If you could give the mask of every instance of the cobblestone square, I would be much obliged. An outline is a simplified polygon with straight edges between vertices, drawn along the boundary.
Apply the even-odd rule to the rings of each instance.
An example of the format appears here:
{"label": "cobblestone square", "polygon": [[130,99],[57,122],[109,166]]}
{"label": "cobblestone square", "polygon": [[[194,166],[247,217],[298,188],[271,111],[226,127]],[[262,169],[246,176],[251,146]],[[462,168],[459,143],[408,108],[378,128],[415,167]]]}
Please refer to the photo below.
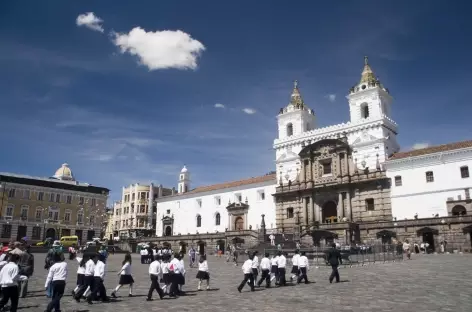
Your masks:
{"label": "cobblestone square", "polygon": [[[472,311],[472,257],[468,255],[414,255],[413,260],[393,263],[381,263],[340,269],[342,284],[328,283],[329,268],[323,267],[318,268],[312,267],[309,273],[309,279],[315,283],[267,289],[263,287],[252,293],[246,286],[240,294],[236,288],[242,279],[241,267],[226,263],[224,258],[209,257],[212,291],[197,291],[196,268],[187,268],[186,284],[183,289],[188,294],[177,299],[156,300],[151,302],[145,301],[149,285],[148,265],[140,265],[139,255],[133,255],[133,275],[136,282],[134,289],[135,297],[128,297],[128,287],[122,288],[118,294],[118,298],[109,303],[96,303],[90,306],[85,302],[78,304],[72,299],[70,292],[75,286],[77,261],[69,261],[69,274],[65,297],[62,301],[61,308],[63,312],[82,311],[98,312],[127,311],[137,308],[142,311],[269,311],[416,311]],[[44,283],[47,272],[43,268],[45,254],[35,254],[35,273],[30,281],[28,297],[20,300],[20,311],[44,311],[49,299],[45,297]],[[107,265],[106,286],[108,295],[118,282],[117,274],[124,256],[118,253],[109,257]]]}

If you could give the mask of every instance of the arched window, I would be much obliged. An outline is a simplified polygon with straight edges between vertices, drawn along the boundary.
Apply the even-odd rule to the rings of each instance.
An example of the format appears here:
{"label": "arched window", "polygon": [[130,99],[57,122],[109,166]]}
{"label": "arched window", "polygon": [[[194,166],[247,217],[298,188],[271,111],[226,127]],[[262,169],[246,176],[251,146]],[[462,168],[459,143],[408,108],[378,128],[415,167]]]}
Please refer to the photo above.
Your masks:
{"label": "arched window", "polygon": [[367,103],[362,103],[360,109],[361,107],[361,118],[365,118],[364,119],[369,117],[369,108]]}
{"label": "arched window", "polygon": [[288,123],[290,124],[287,124],[286,129],[287,136],[292,136],[293,134],[293,127],[292,123]]}
{"label": "arched window", "polygon": [[457,216],[466,215],[467,213],[466,208],[464,206],[460,205],[457,205],[453,207],[451,211],[453,216]]}
{"label": "arched window", "polygon": [[197,215],[197,227],[201,227],[201,220],[202,220],[200,215]]}
{"label": "arched window", "polygon": [[221,218],[219,213],[218,212],[215,216],[215,225],[219,226],[221,221]]}

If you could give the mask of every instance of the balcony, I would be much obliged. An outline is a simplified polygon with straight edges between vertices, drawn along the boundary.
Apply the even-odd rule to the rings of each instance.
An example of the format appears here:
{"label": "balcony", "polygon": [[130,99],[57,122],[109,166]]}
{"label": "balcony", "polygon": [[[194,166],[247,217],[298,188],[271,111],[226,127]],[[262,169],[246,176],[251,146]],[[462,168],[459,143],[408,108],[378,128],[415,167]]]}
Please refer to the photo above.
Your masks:
{"label": "balcony", "polygon": [[140,211],[135,214],[138,216],[143,217],[148,215],[148,213],[144,211]]}

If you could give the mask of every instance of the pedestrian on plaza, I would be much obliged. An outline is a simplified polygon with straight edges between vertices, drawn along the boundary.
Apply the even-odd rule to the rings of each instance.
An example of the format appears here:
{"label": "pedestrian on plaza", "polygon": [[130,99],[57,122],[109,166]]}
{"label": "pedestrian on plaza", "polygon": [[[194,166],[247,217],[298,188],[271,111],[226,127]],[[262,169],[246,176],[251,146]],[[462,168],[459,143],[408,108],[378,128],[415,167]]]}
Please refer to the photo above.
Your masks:
{"label": "pedestrian on plaza", "polygon": [[18,306],[19,296],[18,281],[25,280],[28,278],[19,274],[20,272],[18,265],[21,257],[17,254],[11,254],[9,257],[9,261],[0,271],[0,285],[2,292],[3,297],[0,302],[0,311],[2,311],[8,301],[11,301],[10,312],[16,312]]}
{"label": "pedestrian on plaza", "polygon": [[75,258],[76,260],[79,264],[77,271],[77,275],[76,286],[74,290],[72,292],[72,296],[76,297],[75,296],[76,293],[80,288],[81,287],[85,285],[85,268],[86,262],[91,258],[87,255],[83,255],[83,257],[77,257]]}
{"label": "pedestrian on plaza", "polygon": [[84,259],[88,259],[85,263],[84,278],[83,283],[75,293],[75,298],[74,298],[78,303],[82,297],[87,297],[90,291],[94,290],[94,278],[95,266],[98,259],[98,254],[84,254]]}
{"label": "pedestrian on plaza", "polygon": [[259,261],[258,256],[257,258],[258,251],[254,251],[253,256],[253,261],[252,270],[253,274],[254,286],[256,285],[258,275]]}
{"label": "pedestrian on plaza", "polygon": [[273,281],[275,280],[275,284],[278,284],[279,279],[278,270],[277,262],[278,260],[278,255],[276,254],[272,257],[271,262],[271,272],[272,276],[270,280]]}
{"label": "pedestrian on plaza", "polygon": [[53,295],[51,300],[46,309],[46,312],[50,312],[54,309],[55,312],[60,311],[60,301],[64,293],[66,284],[67,276],[67,264],[64,259],[60,254],[56,253],[54,257],[54,263],[49,269],[48,275],[45,284],[46,289],[51,283],[52,291]]}
{"label": "pedestrian on plaza", "polygon": [[327,256],[327,262],[331,265],[332,269],[332,270],[331,274],[329,278],[329,282],[332,283],[334,278],[335,280],[336,278],[336,283],[340,283],[340,278],[339,274],[338,269],[339,264],[342,264],[342,258],[340,253],[338,249],[337,251],[336,244],[332,242],[332,248],[328,251]]}
{"label": "pedestrian on plaza", "polygon": [[279,280],[278,285],[281,286],[286,286],[286,276],[285,278],[286,270],[286,252],[285,254],[280,251],[279,250],[277,262],[277,267]]}
{"label": "pedestrian on plaza", "polygon": [[244,278],[240,285],[237,288],[238,291],[241,292],[246,283],[250,286],[252,292],[253,290],[254,292],[254,279],[252,270],[253,260],[253,254],[249,254],[249,259],[245,261],[242,267],[243,275],[244,273]]}
{"label": "pedestrian on plaza", "polygon": [[291,261],[292,261],[291,277],[290,278],[291,281],[296,280],[298,280],[299,272],[299,268],[298,261],[300,257],[298,248],[297,250],[295,250],[294,256],[293,256]]}
{"label": "pedestrian on plaza", "polygon": [[196,250],[192,247],[194,246],[192,246],[189,251],[189,256],[190,262],[189,260],[190,264],[189,262],[190,267],[193,267],[195,265],[196,255]]}
{"label": "pedestrian on plaza", "polygon": [[208,263],[207,264],[206,256],[202,256],[199,260],[198,268],[198,272],[196,276],[197,279],[199,279],[198,288],[199,292],[201,289],[201,285],[203,280],[206,280],[206,285],[207,283],[206,289],[208,290],[210,289],[209,282],[210,284],[210,279]]}
{"label": "pedestrian on plaza", "polygon": [[169,296],[174,297],[179,296],[180,294],[180,289],[179,285],[181,285],[183,277],[182,272],[183,269],[180,262],[180,254],[176,254],[174,258],[170,261],[169,266],[169,271],[171,278],[171,287],[169,292]]}
{"label": "pedestrian on plaza", "polygon": [[148,292],[147,301],[152,301],[152,294],[155,289],[161,300],[164,296],[164,294],[160,286],[159,281],[161,274],[162,276],[161,264],[158,260],[157,255],[151,263],[149,267],[149,273],[151,281],[151,284]]}
{"label": "pedestrian on plaza", "polygon": [[24,252],[20,255],[20,263],[19,261],[20,274],[25,276],[29,278],[20,282],[20,298],[25,298],[27,294],[28,288],[28,281],[31,276],[33,275],[34,271],[34,256],[31,252],[31,246],[26,246],[26,248],[24,248]]}
{"label": "pedestrian on plaza", "polygon": [[408,241],[409,240],[405,240],[403,244],[403,250],[406,255],[408,260],[411,260],[411,258],[410,245]]}
{"label": "pedestrian on plaza", "polygon": [[[183,287],[185,284],[185,275],[186,273],[184,261],[184,255],[183,253],[179,253],[178,255],[180,272],[181,272],[181,277],[179,283],[179,292],[182,296],[183,292]],[[206,258],[206,255],[201,256]]]}
{"label": "pedestrian on plaza", "polygon": [[297,283],[301,283],[302,280],[305,280],[305,284],[308,284],[309,282],[307,276],[307,270],[309,270],[309,262],[305,252],[301,252],[301,254],[299,258],[298,259],[299,276],[297,282]]}
{"label": "pedestrian on plaza", "polygon": [[[117,286],[111,294],[112,298],[116,298],[116,294],[120,288],[124,285],[129,285],[129,297],[133,297],[133,288],[134,280],[131,274],[131,268],[132,258],[130,253],[127,253],[122,263],[122,267],[118,274],[120,277],[118,286]],[[151,254],[152,256],[152,251]]]}
{"label": "pedestrian on plaza", "polygon": [[164,285],[162,289],[165,295],[170,293],[171,283],[172,282],[171,278],[171,274],[169,270],[170,255],[164,254],[162,257],[161,267],[162,277],[162,281]]}
{"label": "pedestrian on plaza", "polygon": [[260,263],[261,277],[257,284],[258,287],[261,287],[260,286],[265,279],[266,282],[266,288],[270,288],[271,280],[270,281],[270,276],[271,262],[269,258],[269,253],[266,253],[264,257],[262,258]]}
{"label": "pedestrian on plaza", "polygon": [[104,285],[105,271],[106,273],[105,256],[102,254],[96,254],[93,259],[94,263],[95,262],[93,279],[93,287],[92,291],[88,297],[87,295],[87,302],[91,305],[93,300],[101,299],[104,303],[110,301],[106,294],[106,289]]}

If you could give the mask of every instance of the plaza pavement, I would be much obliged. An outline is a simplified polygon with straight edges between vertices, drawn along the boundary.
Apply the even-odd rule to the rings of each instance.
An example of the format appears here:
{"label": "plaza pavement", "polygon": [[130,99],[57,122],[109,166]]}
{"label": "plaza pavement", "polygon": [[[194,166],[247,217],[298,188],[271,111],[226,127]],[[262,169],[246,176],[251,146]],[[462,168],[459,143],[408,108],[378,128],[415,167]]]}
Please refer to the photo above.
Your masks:
{"label": "plaza pavement", "polygon": [[[384,311],[409,312],[472,311],[472,255],[417,255],[410,261],[371,264],[366,266],[347,267],[340,269],[342,283],[329,285],[328,279],[330,269],[326,267],[311,268],[308,275],[310,280],[316,283],[267,289],[262,287],[255,292],[250,292],[247,285],[240,294],[236,288],[242,279],[241,267],[226,263],[224,258],[209,257],[209,261],[212,291],[197,291],[196,268],[187,268],[186,284],[184,288],[188,295],[175,299],[155,300],[151,302],[145,301],[150,282],[148,276],[148,265],[140,265],[139,255],[133,255],[133,275],[136,282],[134,289],[135,297],[128,297],[128,287],[123,287],[118,294],[118,298],[109,303],[97,303],[90,305],[84,302],[79,304],[72,299],[70,292],[75,285],[77,261],[69,261],[69,273],[65,296],[62,301],[61,310],[65,312],[107,312],[130,311],[135,308],[144,311],[195,311],[199,312],[262,311],[272,312],[283,311]],[[44,283],[47,272],[43,267],[45,254],[35,254],[35,272],[30,281],[28,297],[20,300],[20,311],[29,312],[43,312],[49,300],[45,296]],[[117,272],[120,268],[124,255],[118,254],[109,256],[105,284],[108,295],[118,282]],[[189,260],[185,259],[186,266]]]}

